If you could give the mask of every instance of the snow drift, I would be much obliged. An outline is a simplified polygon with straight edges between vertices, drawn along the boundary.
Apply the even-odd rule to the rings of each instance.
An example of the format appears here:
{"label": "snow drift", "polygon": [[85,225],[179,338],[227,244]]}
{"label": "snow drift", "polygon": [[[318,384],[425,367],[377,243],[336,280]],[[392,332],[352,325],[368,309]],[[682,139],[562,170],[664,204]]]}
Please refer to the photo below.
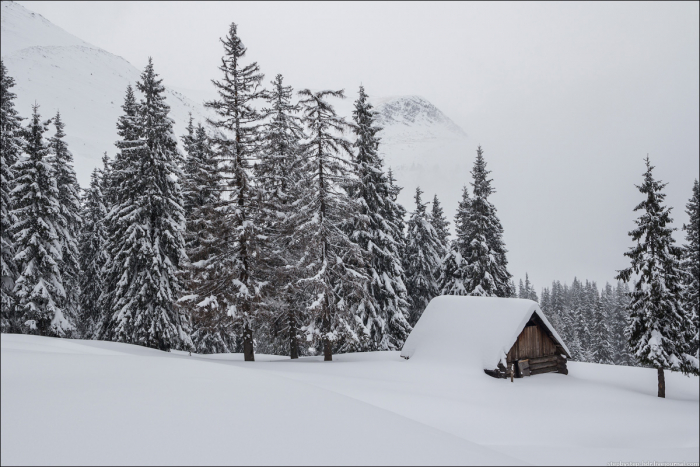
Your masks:
{"label": "snow drift", "polygon": [[536,313],[542,320],[565,350],[570,353],[564,342],[551,325],[537,303],[530,300],[508,298],[449,296],[442,296],[432,299],[406,341],[401,352],[401,357],[419,360],[447,360],[454,361],[467,368],[480,371],[496,368],[501,359],[505,366],[505,357],[532,315]]}

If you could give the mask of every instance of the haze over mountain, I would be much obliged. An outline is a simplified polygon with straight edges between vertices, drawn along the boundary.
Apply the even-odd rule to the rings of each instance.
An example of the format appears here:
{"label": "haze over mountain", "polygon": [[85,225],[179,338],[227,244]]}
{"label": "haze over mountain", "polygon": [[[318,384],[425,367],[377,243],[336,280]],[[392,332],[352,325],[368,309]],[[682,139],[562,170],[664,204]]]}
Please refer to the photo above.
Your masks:
{"label": "haze over mountain", "polygon": [[[48,120],[59,110],[66,125],[66,139],[75,159],[75,167],[79,183],[84,187],[88,185],[91,171],[101,164],[101,158],[105,151],[112,157],[115,151],[114,143],[118,138],[116,126],[127,84],[135,85],[141,72],[124,59],[86,42],[56,26],[46,19],[16,3],[2,1],[1,44],[2,59],[9,73],[15,80],[16,106],[21,116],[28,117],[35,102],[39,104],[41,117]],[[171,89],[165,81],[167,102],[171,108],[170,116],[174,119],[176,136],[184,133],[190,112],[196,120],[204,120],[205,111],[203,106]]]}
{"label": "haze over mountain", "polygon": [[[29,116],[33,102],[39,103],[42,117],[49,118],[59,109],[66,124],[67,140],[74,155],[77,175],[82,187],[87,185],[91,171],[101,164],[102,153],[115,154],[114,142],[118,139],[116,127],[126,87],[139,79],[140,71],[123,58],[88,43],[53,24],[44,17],[13,2],[2,2],[2,59],[16,82],[17,106],[23,116]],[[434,192],[452,211],[453,199],[449,187],[462,179],[468,164],[463,155],[467,149],[465,131],[431,103],[419,96],[394,96],[371,99],[378,114],[378,123],[383,127],[381,152],[385,159],[385,167],[391,167],[403,190],[399,201],[411,211],[415,187],[420,184],[425,193],[424,201],[432,200]],[[164,81],[177,136],[184,134],[189,112],[196,121],[204,121],[208,112],[203,106],[204,96],[193,91],[193,99],[172,88]],[[349,119],[352,111],[353,94],[348,92],[348,99],[338,102],[338,111]]]}
{"label": "haze over mountain", "polygon": [[[410,99],[416,94],[433,104],[466,132],[469,139],[431,130],[439,139],[410,136],[397,143],[393,132],[405,127],[385,124],[380,150],[404,189],[399,200],[411,211],[415,186],[420,182],[426,202],[437,192],[451,223],[464,185],[468,185],[477,145],[482,144],[496,191],[492,198],[503,223],[510,267],[517,281],[527,272],[538,290],[555,279],[570,282],[576,276],[604,283],[630,262],[621,254],[628,249],[639,197],[634,185],[640,183],[644,157],[649,153],[659,178],[668,184],[666,202],[672,206],[676,240],[683,242],[684,209],[698,171],[698,49],[697,2],[515,4],[471,3],[278,4],[222,2],[181,2],[174,8],[165,3],[63,2],[19,2],[52,20],[38,19],[31,34],[25,27],[9,27],[14,20],[3,7],[2,55],[11,57],[18,47],[81,45],[122,55],[140,71],[151,55],[166,85],[197,103],[214,96],[210,79],[219,77],[220,42],[232,20],[238,22],[251,61],[258,61],[265,75],[265,86],[280,71],[295,89],[345,89],[348,99],[336,102],[341,115],[350,116],[358,85],[363,82],[378,111],[383,111],[383,95]],[[112,99],[102,99],[104,109],[81,122],[66,117],[68,140],[75,155],[81,183],[86,184],[89,170],[106,148],[113,155],[114,127],[127,79],[120,81]],[[19,111],[26,117],[35,98],[21,92],[36,87],[25,79],[42,80],[6,59],[9,72],[18,80]],[[182,133],[188,110],[178,111],[169,94],[178,136]],[[85,145],[89,158],[82,160],[81,145],[93,136],[106,144]],[[41,94],[42,115],[49,116],[50,92]],[[105,123],[102,133],[85,130],[94,120]]]}

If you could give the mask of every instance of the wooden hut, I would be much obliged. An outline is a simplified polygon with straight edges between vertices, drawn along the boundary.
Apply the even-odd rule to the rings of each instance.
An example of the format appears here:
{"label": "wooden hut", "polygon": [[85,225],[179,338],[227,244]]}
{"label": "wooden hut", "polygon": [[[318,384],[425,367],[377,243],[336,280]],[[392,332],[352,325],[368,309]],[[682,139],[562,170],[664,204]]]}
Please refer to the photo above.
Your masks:
{"label": "wooden hut", "polygon": [[406,359],[440,360],[453,360],[461,366],[470,368],[497,378],[518,378],[552,372],[568,375],[567,362],[570,354],[563,341],[548,321],[536,302],[522,299],[487,297],[440,296],[432,300],[410,334],[401,352],[401,356]]}
{"label": "wooden hut", "polygon": [[485,369],[486,373],[492,376],[507,378],[510,370],[514,372],[513,376],[517,378],[545,373],[554,372],[568,375],[567,358],[571,357],[565,348],[554,335],[553,331],[537,314],[533,313],[515,342],[507,354],[505,367],[501,361],[496,369],[492,371]]}

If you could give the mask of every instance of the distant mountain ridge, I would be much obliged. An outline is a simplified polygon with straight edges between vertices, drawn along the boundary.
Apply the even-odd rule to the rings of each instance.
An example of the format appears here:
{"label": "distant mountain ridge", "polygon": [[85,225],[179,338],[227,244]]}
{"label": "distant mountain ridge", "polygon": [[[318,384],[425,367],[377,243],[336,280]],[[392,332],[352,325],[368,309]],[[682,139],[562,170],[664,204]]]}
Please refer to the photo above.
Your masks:
{"label": "distant mountain ridge", "polygon": [[373,103],[377,112],[377,123],[386,129],[386,138],[394,138],[400,135],[410,136],[414,139],[425,138],[449,137],[462,138],[467,136],[463,130],[441,111],[427,100],[419,96],[411,95],[407,96],[396,96],[374,99]]}
{"label": "distant mountain ridge", "polygon": [[[79,182],[85,187],[94,168],[100,166],[103,152],[113,156],[116,151],[114,143],[118,138],[116,127],[127,84],[135,85],[141,72],[123,58],[90,44],[54,25],[43,17],[14,2],[2,1],[1,51],[4,64],[17,84],[12,90],[17,96],[16,106],[21,116],[28,117],[35,102],[39,103],[41,116],[48,119],[59,109],[66,125],[66,139],[73,154]],[[370,99],[377,113],[377,123],[384,128],[379,134],[381,141],[379,150],[386,168],[391,167],[399,185],[405,187],[398,199],[410,212],[413,208],[413,196],[417,185],[425,192],[424,201],[428,201],[437,192],[447,213],[453,212],[458,198],[451,188],[467,184],[475,146],[469,143],[465,131],[425,98],[413,94]],[[204,108],[200,99],[189,99],[187,89],[180,92],[170,87],[166,77],[164,82],[171,117],[175,122],[174,132],[178,137],[184,134],[190,112],[196,122],[204,122],[211,112]],[[347,99],[335,103],[338,113],[351,120],[353,93]],[[195,91],[192,96],[209,94]]]}
{"label": "distant mountain ridge", "polygon": [[[66,140],[74,156],[76,173],[81,186],[87,186],[92,169],[99,166],[103,152],[113,156],[116,150],[114,143],[118,138],[116,126],[127,85],[134,86],[140,77],[140,71],[123,58],[88,43],[56,26],[42,16],[33,12],[14,2],[2,1],[1,51],[3,62],[16,85],[12,90],[17,96],[16,107],[21,116],[28,117],[35,102],[40,105],[39,111],[43,118],[52,117],[59,109],[66,125]],[[171,109],[170,117],[175,121],[174,131],[177,136],[184,135],[190,112],[195,120],[204,123],[207,113],[202,105],[169,88],[165,79],[167,102]],[[159,66],[155,63],[156,73]]]}

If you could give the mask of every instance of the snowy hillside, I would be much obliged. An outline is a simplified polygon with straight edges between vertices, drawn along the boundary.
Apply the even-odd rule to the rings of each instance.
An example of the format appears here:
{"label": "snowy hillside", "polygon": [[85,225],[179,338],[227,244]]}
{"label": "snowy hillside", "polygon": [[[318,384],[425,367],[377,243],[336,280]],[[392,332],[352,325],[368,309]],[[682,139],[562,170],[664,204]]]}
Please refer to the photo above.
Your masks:
{"label": "snowy hillside", "polygon": [[292,361],[283,357],[256,355],[256,362],[242,362],[242,354],[191,355],[181,352],[166,353],[126,344],[1,334],[1,464],[6,465],[39,464],[275,464],[510,465],[599,465],[619,461],[698,462],[698,379],[667,372],[667,399],[656,398],[656,371],[648,369],[569,363],[570,375],[548,374],[511,381],[495,379],[461,365],[459,359],[403,360],[396,351],[339,355],[333,362],[322,362],[319,356]]}
{"label": "snowy hillside", "polygon": [[[13,91],[17,96],[16,107],[22,116],[27,117],[31,112],[31,104],[39,103],[41,116],[48,119],[59,109],[66,125],[67,141],[75,157],[75,167],[79,182],[83,187],[87,186],[92,169],[100,164],[102,154],[106,151],[111,155],[115,153],[114,143],[117,139],[116,122],[121,111],[126,85],[135,84],[141,72],[124,59],[85,42],[54,25],[40,15],[31,12],[19,4],[2,1],[1,53],[4,64],[16,83]],[[178,92],[167,89],[167,102],[171,108],[171,116],[175,121],[175,132],[178,136],[184,133],[189,113],[198,121],[204,121],[205,109]],[[159,66],[155,63],[156,73]]]}
{"label": "snowy hillside", "polygon": [[371,99],[378,114],[378,122],[384,129],[378,135],[383,139],[379,150],[385,161],[385,167],[391,167],[399,185],[405,187],[398,199],[410,212],[414,209],[413,196],[418,185],[425,193],[423,201],[432,201],[433,195],[437,194],[449,219],[456,208],[460,193],[455,193],[454,188],[467,184],[470,179],[469,173],[475,156],[476,144],[468,139],[465,132],[430,102],[418,96],[401,96],[397,97]]}

